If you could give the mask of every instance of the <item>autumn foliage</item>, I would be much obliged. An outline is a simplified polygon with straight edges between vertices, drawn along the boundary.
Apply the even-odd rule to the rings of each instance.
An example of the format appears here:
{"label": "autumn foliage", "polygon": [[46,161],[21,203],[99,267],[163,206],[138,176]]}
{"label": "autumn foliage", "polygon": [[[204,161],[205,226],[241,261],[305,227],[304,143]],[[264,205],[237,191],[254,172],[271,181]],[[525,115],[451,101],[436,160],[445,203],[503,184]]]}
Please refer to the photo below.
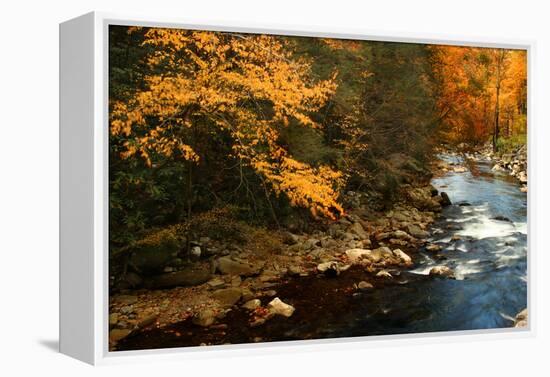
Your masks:
{"label": "autumn foliage", "polygon": [[335,216],[344,211],[337,201],[338,193],[336,189],[341,183],[342,174],[326,166],[313,167],[295,160],[278,142],[280,131],[292,121],[303,127],[318,127],[308,114],[320,109],[335,90],[334,78],[313,83],[308,77],[310,66],[305,59],[293,59],[281,39],[270,36],[250,36],[170,29],[150,29],[145,34],[142,45],[153,47],[146,61],[153,73],[144,78],[146,89],[135,93],[127,102],[112,102],[111,121],[111,134],[128,136],[122,156],[127,159],[139,154],[150,167],[157,156],[178,158],[198,164],[201,163],[201,146],[193,136],[195,129],[206,123],[215,130],[226,132],[231,136],[231,156],[250,167],[263,177],[275,193],[287,195],[293,205],[309,208],[314,215]]}
{"label": "autumn foliage", "polygon": [[510,136],[526,132],[526,91],[527,75],[526,52],[522,50],[512,50],[449,46],[432,46],[432,61],[434,73],[439,85],[439,90],[437,102],[447,137],[453,141],[483,144],[489,137]]}
{"label": "autumn foliage", "polygon": [[526,51],[516,50],[294,37],[170,29],[111,26],[109,34],[110,212],[110,246],[116,249],[135,241],[152,229],[165,228],[199,219],[203,213],[231,207],[233,215],[251,222],[283,225],[295,218],[332,221],[345,214],[345,192],[362,191],[370,198],[369,205],[381,207],[391,204],[402,185],[424,173],[432,155],[432,147],[440,143],[465,144],[472,147],[492,141],[496,149],[504,138],[526,134],[527,94]]}

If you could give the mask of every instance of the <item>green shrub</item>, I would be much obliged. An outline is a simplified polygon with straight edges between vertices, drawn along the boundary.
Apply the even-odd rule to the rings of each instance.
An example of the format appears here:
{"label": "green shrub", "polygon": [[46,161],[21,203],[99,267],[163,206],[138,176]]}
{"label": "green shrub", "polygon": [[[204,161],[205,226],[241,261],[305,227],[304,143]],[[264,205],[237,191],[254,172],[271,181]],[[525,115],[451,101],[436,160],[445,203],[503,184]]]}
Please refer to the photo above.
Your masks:
{"label": "green shrub", "polygon": [[519,134],[521,135],[516,135],[505,138],[500,138],[497,142],[497,151],[501,154],[511,153],[515,151],[519,148],[527,144],[527,134]]}

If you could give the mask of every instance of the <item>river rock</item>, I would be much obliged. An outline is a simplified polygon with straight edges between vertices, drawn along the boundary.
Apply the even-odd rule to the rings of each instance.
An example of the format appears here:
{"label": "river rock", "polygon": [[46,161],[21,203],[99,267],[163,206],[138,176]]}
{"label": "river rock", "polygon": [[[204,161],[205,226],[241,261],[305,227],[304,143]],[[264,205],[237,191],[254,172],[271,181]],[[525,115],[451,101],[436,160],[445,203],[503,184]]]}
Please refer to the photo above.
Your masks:
{"label": "river rock", "polygon": [[393,254],[398,258],[399,258],[401,262],[408,266],[412,265],[412,261],[411,257],[401,250],[399,249],[395,249],[394,251],[393,249]]}
{"label": "river rock", "polygon": [[138,300],[138,297],[134,295],[119,295],[115,297],[115,299],[116,301],[122,304],[129,305],[135,304]]}
{"label": "river rock", "polygon": [[385,247],[380,247],[371,251],[368,255],[368,257],[372,262],[377,263],[381,261],[392,257],[393,256],[393,252],[388,247],[384,246]]}
{"label": "river rock", "polygon": [[394,212],[393,216],[391,217],[395,220],[401,222],[406,222],[410,221],[410,219],[407,215],[402,212]]}
{"label": "river rock", "polygon": [[255,297],[255,294],[248,288],[242,288],[241,291],[241,297],[244,302],[245,302],[249,301]]}
{"label": "river rock", "polygon": [[200,258],[201,254],[201,248],[198,246],[193,246],[190,250],[190,256],[196,259]]}
{"label": "river rock", "polygon": [[365,281],[361,281],[357,284],[357,288],[360,290],[368,290],[374,288],[372,284]]}
{"label": "river rock", "polygon": [[446,192],[442,192],[440,193],[441,199],[440,203],[443,207],[451,205],[452,203],[447,193]]}
{"label": "river rock", "polygon": [[138,274],[134,272],[129,271],[121,277],[119,281],[117,281],[117,287],[121,289],[135,289],[141,287],[143,283],[143,278]]}
{"label": "river rock", "polygon": [[364,229],[360,222],[357,221],[349,228],[350,232],[357,235],[361,239],[369,238],[367,233]]}
{"label": "river rock", "polygon": [[514,323],[514,327],[519,328],[523,328],[528,326],[528,312],[527,308],[526,308],[516,315]]}
{"label": "river rock", "polygon": [[310,238],[303,242],[301,246],[301,250],[306,251],[313,249],[314,249],[320,245],[321,241],[318,239],[314,238]]}
{"label": "river rock", "polygon": [[127,305],[120,308],[120,313],[127,315],[134,312],[134,309],[132,305]]}
{"label": "river rock", "polygon": [[428,210],[438,212],[441,210],[441,205],[437,201],[432,198],[432,190],[430,186],[420,188],[420,187],[413,188],[408,191],[407,194],[411,204],[416,208],[420,210]]}
{"label": "river rock", "polygon": [[295,265],[290,265],[287,270],[287,274],[292,277],[300,276],[302,272],[302,270],[299,266]]}
{"label": "river rock", "polygon": [[375,276],[377,277],[388,278],[393,278],[393,277],[388,271],[384,270],[380,270]]}
{"label": "river rock", "polygon": [[404,231],[400,230],[397,230],[393,232],[392,235],[393,238],[401,240],[408,239],[410,238],[409,234]]}
{"label": "river rock", "polygon": [[254,310],[261,306],[261,301],[258,299],[253,299],[246,302],[246,303],[242,305],[242,307],[248,310]]}
{"label": "river rock", "polygon": [[439,245],[435,244],[431,244],[427,246],[426,245],[426,250],[430,252],[437,252],[442,250],[442,247]]}
{"label": "river rock", "polygon": [[111,327],[115,326],[118,322],[119,318],[119,314],[117,313],[111,313],[109,316],[109,326]]}
{"label": "river rock", "polygon": [[279,315],[289,318],[294,313],[295,309],[294,307],[281,301],[278,297],[277,297],[272,300],[272,301],[268,303],[267,307],[268,309],[272,314]]}
{"label": "river rock", "polygon": [[213,289],[215,289],[222,288],[226,286],[226,282],[222,279],[219,277],[215,277],[207,282],[208,286]]}
{"label": "river rock", "polygon": [[221,274],[235,275],[250,276],[255,275],[259,272],[258,269],[247,263],[245,263],[231,259],[231,257],[227,256],[226,257],[222,257],[217,260],[217,269]]}
{"label": "river rock", "polygon": [[392,238],[389,241],[390,245],[395,245],[404,246],[408,245],[408,242],[404,240],[400,239],[396,239]]}
{"label": "river rock", "polygon": [[219,301],[224,307],[230,307],[237,303],[240,299],[242,295],[241,289],[234,287],[229,288],[220,289],[212,293],[212,298]]}
{"label": "river rock", "polygon": [[432,268],[429,272],[430,277],[431,276],[436,276],[449,278],[453,278],[455,277],[454,273],[451,268],[441,265],[443,266],[436,266]]}
{"label": "river rock", "polygon": [[382,233],[378,233],[375,235],[375,239],[378,241],[382,241],[391,237],[391,233],[387,232],[380,232]]}
{"label": "river rock", "polygon": [[298,243],[300,241],[300,237],[290,232],[285,232],[283,235],[283,242],[289,245],[293,245]]}
{"label": "river rock", "polygon": [[456,173],[462,173],[467,171],[467,169],[465,167],[461,166],[457,166],[453,168],[453,171]]}
{"label": "river rock", "polygon": [[330,277],[334,277],[339,275],[341,271],[341,268],[339,263],[335,261],[331,261],[327,262],[321,263],[317,265],[317,270],[325,275]]}
{"label": "river rock", "polygon": [[158,315],[156,314],[150,314],[140,319],[137,324],[137,327],[141,329],[145,328],[153,324],[154,324],[158,317]]}
{"label": "river rock", "polygon": [[216,321],[216,317],[214,311],[210,309],[204,309],[199,312],[193,317],[192,321],[194,324],[199,326],[206,327],[211,325]]}
{"label": "river rock", "polygon": [[133,331],[130,329],[112,329],[109,333],[109,338],[111,342],[117,342],[128,336]]}
{"label": "river rock", "polygon": [[132,251],[130,255],[129,262],[138,272],[146,274],[152,274],[161,272],[168,262],[175,257],[178,251],[178,246],[170,243],[160,247],[142,247]]}
{"label": "river rock", "polygon": [[407,226],[407,230],[409,234],[416,238],[423,239],[423,238],[427,238],[429,234],[418,226],[414,224],[410,224]]}
{"label": "river rock", "polygon": [[360,262],[364,259],[366,258],[368,259],[371,252],[371,250],[358,248],[353,248],[355,249],[350,249],[345,251],[345,254],[350,262],[350,263],[355,264]]}
{"label": "river rock", "polygon": [[146,284],[149,288],[153,288],[157,289],[162,288],[170,288],[180,286],[195,286],[207,282],[211,276],[210,271],[206,269],[186,269],[177,272],[167,273],[152,277]]}

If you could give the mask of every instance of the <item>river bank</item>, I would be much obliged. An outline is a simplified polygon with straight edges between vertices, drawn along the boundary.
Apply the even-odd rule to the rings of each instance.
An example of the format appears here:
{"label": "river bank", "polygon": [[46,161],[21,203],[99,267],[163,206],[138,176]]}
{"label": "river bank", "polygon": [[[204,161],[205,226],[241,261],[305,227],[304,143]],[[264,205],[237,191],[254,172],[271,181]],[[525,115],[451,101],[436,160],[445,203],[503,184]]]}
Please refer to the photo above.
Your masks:
{"label": "river bank", "polygon": [[[413,313],[385,310],[387,295],[395,295],[405,304],[409,301],[404,290],[421,289],[435,278],[449,281],[438,286],[447,286],[450,292],[457,287],[454,279],[463,280],[465,269],[460,265],[453,264],[453,253],[470,242],[468,234],[461,235],[459,223],[448,223],[438,215],[453,199],[430,184],[404,185],[401,199],[387,212],[372,212],[359,193],[347,193],[357,203],[346,216],[335,223],[311,233],[294,234],[286,231],[272,233],[270,238],[280,240],[265,248],[260,245],[238,248],[213,259],[213,263],[196,262],[193,269],[186,268],[175,272],[167,272],[165,278],[156,280],[159,289],[133,290],[112,295],[110,303],[110,350],[134,349],[315,338],[409,332],[416,328],[396,325],[415,319],[428,321],[431,313],[416,302],[410,302]],[[342,316],[360,312],[368,305],[379,300],[384,304],[376,310],[368,309],[371,313],[369,326],[354,326],[352,333],[338,326]],[[451,172],[454,176],[469,175],[466,161],[443,159],[432,166],[436,177],[442,177]],[[214,241],[202,240],[201,250],[221,248]],[[433,235],[443,233],[450,240],[442,242]],[[189,283],[201,283],[188,287],[169,287]],[[314,313],[322,313],[324,326],[319,320]],[[465,205],[454,205],[455,209],[465,209]]]}
{"label": "river bank", "polygon": [[[318,230],[311,234],[294,234],[287,231],[278,232],[271,237],[281,240],[275,249],[251,252],[249,248],[240,248],[214,260],[213,264],[196,262],[193,270],[186,269],[179,272],[167,272],[164,279],[158,279],[160,287],[172,289],[134,290],[112,295],[110,302],[110,340],[113,348],[120,339],[143,329],[162,328],[178,322],[188,320],[198,326],[213,326],[224,322],[224,318],[237,306],[244,305],[251,314],[247,326],[257,326],[272,318],[274,310],[270,302],[277,298],[283,302],[288,299],[276,288],[292,279],[297,279],[338,276],[353,266],[361,273],[347,289],[351,291],[362,291],[384,284],[385,279],[393,279],[399,268],[413,265],[414,255],[420,246],[424,245],[428,236],[427,229],[448,199],[440,195],[429,185],[406,188],[404,200],[385,213],[373,213],[364,205],[359,205],[344,217],[324,230]],[[178,284],[187,285],[194,280],[206,280],[201,284],[188,287],[169,287]],[[202,249],[220,247],[210,240],[203,240]],[[358,202],[360,194],[350,193]],[[309,309],[301,307],[300,311]]]}

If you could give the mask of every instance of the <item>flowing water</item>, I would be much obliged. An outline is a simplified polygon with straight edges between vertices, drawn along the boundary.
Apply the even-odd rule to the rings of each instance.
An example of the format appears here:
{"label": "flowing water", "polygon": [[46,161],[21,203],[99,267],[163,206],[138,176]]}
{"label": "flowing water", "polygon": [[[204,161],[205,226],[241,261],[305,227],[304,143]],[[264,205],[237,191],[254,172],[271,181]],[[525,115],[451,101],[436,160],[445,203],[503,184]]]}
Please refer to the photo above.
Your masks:
{"label": "flowing water", "polygon": [[[432,181],[436,188],[447,193],[454,204],[446,207],[431,228],[430,242],[441,246],[442,250],[436,253],[422,250],[417,254],[414,269],[401,272],[391,281],[365,293],[352,295],[345,288],[364,278],[364,272],[359,270],[348,272],[335,279],[320,279],[314,276],[301,279],[294,279],[278,288],[278,294],[296,306],[297,310],[291,318],[276,318],[257,328],[250,328],[246,323],[248,314],[242,310],[235,310],[225,319],[229,326],[227,331],[199,329],[188,322],[173,325],[167,329],[158,329],[131,337],[121,343],[119,349],[141,349],[197,345],[203,342],[212,344],[360,336],[369,335],[415,333],[511,327],[513,323],[513,317],[527,305],[527,195],[520,192],[517,182],[504,173],[492,172],[488,161],[464,161],[459,157],[443,154],[442,159],[448,162],[467,163],[469,171],[462,173],[451,172]],[[455,273],[456,279],[435,278],[428,275],[431,268],[440,265],[449,266]]]}
{"label": "flowing water", "polygon": [[[489,161],[467,161],[470,171],[462,173],[449,173],[442,177],[434,179],[431,183],[440,191],[446,191],[454,205],[444,208],[442,215],[432,227],[430,241],[441,246],[443,250],[436,254],[424,251],[414,269],[401,276],[402,284],[376,291],[366,296],[359,315],[352,314],[347,326],[338,330],[350,337],[362,327],[369,328],[368,334],[386,334],[496,328],[513,326],[513,317],[527,305],[527,195],[520,192],[517,182],[505,173],[493,173]],[[437,265],[444,265],[453,269],[457,280],[439,279],[414,279],[413,275],[427,276],[431,268]],[[461,158],[447,155],[440,157],[448,162],[463,163]]]}

